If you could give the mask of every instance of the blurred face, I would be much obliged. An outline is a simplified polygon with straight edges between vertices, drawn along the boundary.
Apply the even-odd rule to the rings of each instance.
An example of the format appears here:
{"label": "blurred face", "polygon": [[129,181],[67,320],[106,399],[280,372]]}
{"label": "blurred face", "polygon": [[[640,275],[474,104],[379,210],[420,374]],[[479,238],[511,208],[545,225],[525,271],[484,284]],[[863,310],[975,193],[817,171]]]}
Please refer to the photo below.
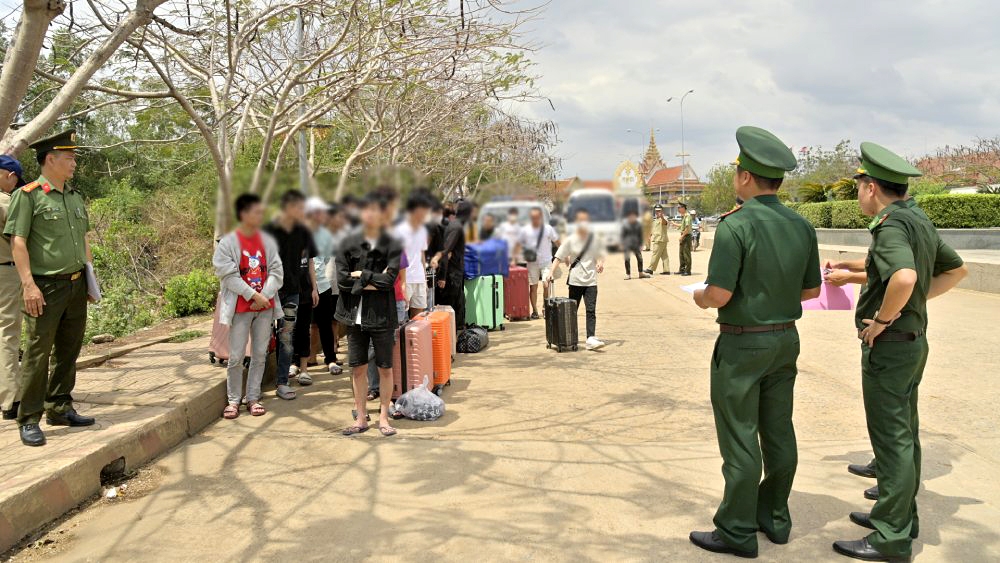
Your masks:
{"label": "blurred face", "polygon": [[531,210],[530,215],[530,220],[533,227],[536,228],[540,227],[542,223],[542,212],[536,208]]}
{"label": "blurred face", "polygon": [[75,151],[51,151],[46,157],[46,162],[44,174],[46,178],[58,181],[67,181],[73,177],[77,164]]}
{"label": "blurred face", "polygon": [[663,214],[662,209],[654,209],[653,213],[654,217],[654,218],[658,219],[662,217]]}
{"label": "blurred face", "polygon": [[508,214],[508,222],[512,223],[517,223],[518,219],[518,214],[517,212],[513,212]]}
{"label": "blurred face", "polygon": [[305,218],[305,210],[304,201],[294,201],[289,203],[282,208],[282,212],[291,219],[297,222],[303,222]]}
{"label": "blurred face", "polygon": [[386,215],[385,211],[381,209],[379,205],[375,204],[369,204],[360,209],[360,217],[362,225],[367,229],[376,229],[381,228],[384,223]]}
{"label": "blurred face", "polygon": [[495,226],[495,221],[493,216],[492,215],[488,215],[483,218],[483,223],[484,227],[489,228],[491,228]]}
{"label": "blurred face", "polygon": [[588,234],[590,225],[589,222],[589,213],[582,211],[576,214],[575,221],[576,228],[579,234]]}
{"label": "blurred face", "polygon": [[384,224],[388,225],[392,223],[398,212],[398,201],[393,199],[386,207],[384,211]]}
{"label": "blurred face", "polygon": [[330,214],[327,221],[327,228],[330,230],[335,232],[340,230],[344,225],[346,220],[343,212],[341,211],[336,213]]}
{"label": "blurred face", "polygon": [[870,180],[864,179],[857,179],[858,193],[858,199],[861,210],[866,216],[875,216],[878,212],[878,208],[876,196],[877,185]]}
{"label": "blurred face", "polygon": [[309,214],[308,218],[311,224],[315,226],[325,225],[328,221],[329,215],[326,211],[315,211]]}
{"label": "blurred face", "polygon": [[16,186],[17,182],[17,178],[16,173],[5,170],[0,170],[0,190],[6,193],[11,193]]}
{"label": "blurred face", "polygon": [[634,223],[638,221],[638,216],[635,214],[629,214],[627,218],[630,223]]}
{"label": "blurred face", "polygon": [[255,203],[241,213],[241,224],[248,229],[258,229],[263,225],[264,219],[264,206],[260,203]]}

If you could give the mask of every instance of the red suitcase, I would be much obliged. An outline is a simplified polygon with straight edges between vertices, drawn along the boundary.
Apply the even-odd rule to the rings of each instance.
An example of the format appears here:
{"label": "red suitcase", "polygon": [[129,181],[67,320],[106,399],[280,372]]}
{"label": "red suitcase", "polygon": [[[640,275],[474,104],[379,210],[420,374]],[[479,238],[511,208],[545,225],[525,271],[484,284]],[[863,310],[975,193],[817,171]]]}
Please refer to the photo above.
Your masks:
{"label": "red suitcase", "polygon": [[504,283],[504,314],[509,320],[524,319],[529,319],[531,314],[530,299],[530,293],[528,273],[528,269],[521,266],[514,266],[510,268],[509,276]]}
{"label": "red suitcase", "polygon": [[396,346],[399,356],[399,362],[395,361],[395,351],[394,356],[393,372],[394,378],[393,399],[407,391],[423,384],[425,377],[428,382],[434,383],[434,361],[432,328],[430,322],[425,319],[419,318],[409,322],[400,329],[400,336]]}

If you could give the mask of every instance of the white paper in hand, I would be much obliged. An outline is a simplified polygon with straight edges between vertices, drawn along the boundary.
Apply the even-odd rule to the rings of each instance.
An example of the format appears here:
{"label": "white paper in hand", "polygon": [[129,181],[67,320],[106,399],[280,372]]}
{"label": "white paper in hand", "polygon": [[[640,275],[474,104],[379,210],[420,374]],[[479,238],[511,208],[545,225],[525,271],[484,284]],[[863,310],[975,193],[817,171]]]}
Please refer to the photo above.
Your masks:
{"label": "white paper in hand", "polygon": [[689,293],[693,294],[698,290],[707,288],[707,284],[703,282],[698,283],[682,286],[681,285],[681,289]]}
{"label": "white paper in hand", "polygon": [[101,301],[102,296],[99,284],[92,265],[89,261],[86,265],[87,288],[89,298],[95,302]]}

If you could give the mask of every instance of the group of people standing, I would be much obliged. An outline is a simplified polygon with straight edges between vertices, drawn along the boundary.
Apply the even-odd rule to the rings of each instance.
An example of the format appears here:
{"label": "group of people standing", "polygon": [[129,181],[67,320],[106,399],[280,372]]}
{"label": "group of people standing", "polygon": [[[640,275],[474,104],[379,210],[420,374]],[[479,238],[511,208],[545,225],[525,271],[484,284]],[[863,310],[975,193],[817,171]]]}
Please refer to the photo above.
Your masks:
{"label": "group of people standing", "polygon": [[816,232],[808,222],[779,201],[777,193],[786,172],[796,169],[797,161],[785,143],[766,130],[743,126],[735,134],[740,150],[733,182],[737,195],[744,203],[723,217],[716,231],[705,288],[694,292],[694,302],[702,308],[717,308],[720,332],[711,360],[711,396],[725,482],[723,499],[715,515],[713,530],[691,532],[690,541],[702,549],[754,559],[758,553],[757,532],[779,545],[789,541],[793,521],[787,504],[797,466],[796,438],[792,422],[793,396],[800,342],[795,322],[802,316],[801,302],[819,296],[822,283],[864,282],[855,316],[855,337],[860,338],[862,389],[868,430],[876,461],[877,500],[870,512],[851,512],[850,521],[871,531],[863,539],[834,542],[833,550],[842,555],[866,561],[908,561],[914,540],[920,534],[916,498],[919,486],[921,457],[917,403],[918,389],[928,354],[926,301],[950,290],[967,274],[961,258],[941,240],[930,220],[908,195],[908,179],[921,173],[901,157],[874,143],[861,144],[861,163],[855,178],[861,212],[873,218],[869,226],[873,238],[866,260],[826,264],[821,271]]}
{"label": "group of people standing", "polygon": [[[692,242],[695,228],[694,219],[685,203],[679,203],[680,221],[671,221],[665,216],[663,207],[659,203],[653,206],[653,213],[649,236],[644,240],[644,229],[639,217],[637,208],[629,209],[622,226],[621,237],[625,263],[625,280],[631,280],[631,256],[635,256],[637,263],[637,273],[639,278],[648,278],[661,266],[660,275],[671,275],[668,246],[669,239],[668,232],[672,226],[680,230],[679,249],[680,266],[677,275],[691,276]],[[644,241],[653,254],[647,268],[643,268],[644,263],[642,253]]]}
{"label": "group of people standing", "polygon": [[[297,398],[292,381],[303,387],[313,384],[309,358],[319,355],[312,348],[312,330],[317,331],[327,370],[332,375],[341,375],[343,362],[337,358],[340,335],[346,332],[356,419],[343,433],[347,435],[368,431],[366,401],[380,399],[379,431],[387,437],[397,433],[388,421],[391,393],[380,390],[392,388],[393,349],[399,326],[428,308],[431,290],[439,303],[453,306],[459,320],[464,319],[463,267],[465,226],[471,214],[471,205],[461,201],[454,210],[446,209],[426,190],[416,191],[407,198],[405,216],[396,223],[399,195],[390,187],[379,187],[362,198],[346,197],[338,206],[291,189],[282,196],[280,211],[274,220],[265,224],[263,202],[254,194],[239,195],[235,203],[236,228],[218,242],[212,262],[220,281],[219,322],[230,327],[227,402],[222,417],[236,419],[243,404],[251,415],[260,416],[267,412],[261,401],[261,387],[272,330],[277,332],[277,396],[287,401]],[[243,362],[248,342],[252,353],[244,387]]]}

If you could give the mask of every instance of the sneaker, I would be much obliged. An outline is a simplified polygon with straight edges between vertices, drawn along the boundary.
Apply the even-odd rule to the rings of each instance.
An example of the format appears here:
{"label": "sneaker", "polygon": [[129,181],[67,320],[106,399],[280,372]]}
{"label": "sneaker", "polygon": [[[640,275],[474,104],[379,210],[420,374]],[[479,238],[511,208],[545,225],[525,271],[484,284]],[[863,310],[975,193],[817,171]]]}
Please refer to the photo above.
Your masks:
{"label": "sneaker", "polygon": [[335,362],[333,362],[328,365],[328,369],[331,375],[340,375],[343,373],[343,369]]}
{"label": "sneaker", "polygon": [[297,376],[297,382],[302,386],[308,386],[313,384],[313,380],[311,376],[307,370],[301,370]]}
{"label": "sneaker", "polygon": [[606,344],[600,340],[595,337],[588,337],[585,343],[585,348],[588,350],[595,350],[604,346]]}
{"label": "sneaker", "polygon": [[631,280],[632,278],[632,276],[630,275],[625,275],[624,278],[624,280]]}
{"label": "sneaker", "polygon": [[296,398],[296,394],[294,390],[288,385],[278,385],[277,388],[276,393],[278,397],[284,400],[292,400]]}

